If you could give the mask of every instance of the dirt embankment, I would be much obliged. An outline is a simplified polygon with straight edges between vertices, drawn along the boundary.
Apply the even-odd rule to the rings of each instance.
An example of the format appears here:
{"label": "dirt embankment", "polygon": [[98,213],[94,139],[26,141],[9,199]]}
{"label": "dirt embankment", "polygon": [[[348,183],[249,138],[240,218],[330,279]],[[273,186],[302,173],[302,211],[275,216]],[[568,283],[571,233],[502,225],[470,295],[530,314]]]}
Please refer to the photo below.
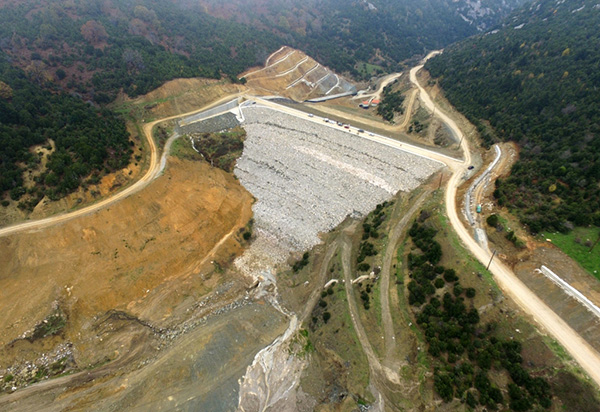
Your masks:
{"label": "dirt embankment", "polygon": [[[61,342],[72,342],[76,365],[82,367],[117,357],[117,348],[102,343],[96,323],[110,311],[120,311],[154,327],[168,327],[181,322],[186,316],[186,308],[223,283],[221,266],[241,252],[238,229],[246,225],[251,216],[252,197],[231,175],[200,162],[170,158],[167,170],[152,185],[114,205],[90,215],[40,231],[21,233],[0,239],[0,309],[3,315],[0,321],[0,369],[33,357]],[[43,321],[57,306],[64,315],[67,324],[56,337],[33,341],[15,340],[30,333],[36,324]]]}
{"label": "dirt embankment", "polygon": [[197,78],[171,80],[147,94],[134,99],[131,99],[121,95],[114,105],[122,110],[129,109],[130,114],[141,117],[158,119],[192,111],[204,106],[209,102],[214,102],[227,95],[235,94],[246,90],[245,86],[233,84],[225,80],[217,80]]}

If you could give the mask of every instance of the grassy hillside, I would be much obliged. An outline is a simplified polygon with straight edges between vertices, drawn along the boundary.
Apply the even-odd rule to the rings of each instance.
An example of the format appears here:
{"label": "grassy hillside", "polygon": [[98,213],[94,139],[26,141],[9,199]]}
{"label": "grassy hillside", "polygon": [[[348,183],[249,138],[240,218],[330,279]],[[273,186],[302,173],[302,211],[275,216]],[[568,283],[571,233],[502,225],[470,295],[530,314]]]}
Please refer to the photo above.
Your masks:
{"label": "grassy hillside", "polygon": [[565,232],[575,226],[600,225],[600,92],[600,32],[597,25],[600,20],[600,6],[589,0],[558,1],[540,0],[512,16],[501,30],[479,35],[446,49],[444,53],[429,62],[426,67],[439,82],[450,101],[478,127],[486,144],[501,140],[515,140],[521,147],[520,160],[513,166],[511,177],[498,182],[495,195],[500,205],[508,205],[533,232],[549,229]]}

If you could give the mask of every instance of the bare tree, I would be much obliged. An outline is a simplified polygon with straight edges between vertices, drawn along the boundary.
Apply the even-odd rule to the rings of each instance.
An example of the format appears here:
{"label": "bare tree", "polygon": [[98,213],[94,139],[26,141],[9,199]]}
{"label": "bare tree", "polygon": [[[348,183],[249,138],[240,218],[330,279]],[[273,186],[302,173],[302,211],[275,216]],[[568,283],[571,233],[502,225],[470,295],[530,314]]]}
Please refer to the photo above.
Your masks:
{"label": "bare tree", "polygon": [[104,42],[108,39],[108,35],[103,25],[95,20],[91,20],[82,25],[80,31],[83,36],[90,44],[95,45],[100,44]]}
{"label": "bare tree", "polygon": [[123,61],[127,64],[128,71],[139,71],[144,69],[145,67],[143,58],[139,51],[128,48],[124,50],[122,57]]}

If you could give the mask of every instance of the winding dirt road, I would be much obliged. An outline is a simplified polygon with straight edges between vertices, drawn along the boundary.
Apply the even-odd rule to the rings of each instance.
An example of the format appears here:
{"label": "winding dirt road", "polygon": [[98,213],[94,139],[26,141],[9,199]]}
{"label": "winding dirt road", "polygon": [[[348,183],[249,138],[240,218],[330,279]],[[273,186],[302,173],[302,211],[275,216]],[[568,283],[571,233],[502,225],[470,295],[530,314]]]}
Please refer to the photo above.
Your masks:
{"label": "winding dirt road", "polygon": [[364,352],[367,357],[371,371],[376,375],[385,377],[386,380],[396,385],[400,386],[402,381],[396,370],[389,367],[381,363],[378,357],[375,353],[361,321],[352,283],[351,268],[350,268],[352,244],[349,235],[355,228],[359,224],[356,222],[346,230],[342,235],[342,269],[344,277],[344,285],[346,292],[349,311],[352,323]]}
{"label": "winding dirt road", "polygon": [[394,73],[390,74],[383,78],[378,88],[375,92],[369,93],[364,93],[358,94],[351,99],[356,100],[360,99],[364,100],[375,99],[381,99],[381,94],[384,88],[389,84],[397,79],[402,76],[402,72],[398,73]]}
{"label": "winding dirt road", "polygon": [[9,235],[26,230],[37,230],[68,221],[77,217],[83,216],[94,212],[117,202],[139,191],[145,187],[154,179],[159,175],[163,168],[159,155],[159,149],[156,145],[152,136],[152,130],[157,124],[174,119],[191,115],[205,110],[242,94],[238,93],[233,95],[229,95],[199,109],[185,113],[163,118],[143,125],[143,132],[150,149],[150,164],[148,169],[144,175],[137,181],[123,190],[111,196],[89,206],[70,212],[38,220],[21,223],[5,227],[0,229],[0,237]]}
{"label": "winding dirt road", "polygon": [[[498,258],[491,263],[489,269],[497,283],[506,295],[512,298],[524,311],[532,316],[536,322],[552,335],[569,353],[600,387],[600,354],[596,351],[576,332],[561,318],[554,312],[535,294],[505,265]],[[479,246],[462,223],[458,215],[456,204],[457,190],[467,166],[470,162],[470,153],[467,139],[463,138],[463,133],[454,121],[447,116],[438,106],[434,112],[435,105],[430,97],[416,79],[416,74],[424,65],[420,65],[410,70],[410,80],[419,90],[420,97],[424,105],[451,128],[458,138],[462,140],[462,147],[466,163],[448,165],[454,172],[448,183],[445,198],[447,212],[450,222],[465,246],[482,264],[487,265],[491,257],[490,252]],[[441,52],[432,52],[424,59],[426,60]]]}
{"label": "winding dirt road", "polygon": [[390,367],[394,366],[394,360],[397,359],[396,348],[396,339],[390,305],[390,283],[394,288],[396,283],[390,281],[390,274],[393,263],[392,262],[395,257],[400,237],[404,232],[410,221],[424,202],[427,197],[431,194],[431,190],[426,190],[415,200],[409,210],[403,213],[403,217],[397,222],[388,234],[388,242],[385,250],[382,264],[380,297],[382,321],[384,332],[384,342],[385,348],[384,363]]}

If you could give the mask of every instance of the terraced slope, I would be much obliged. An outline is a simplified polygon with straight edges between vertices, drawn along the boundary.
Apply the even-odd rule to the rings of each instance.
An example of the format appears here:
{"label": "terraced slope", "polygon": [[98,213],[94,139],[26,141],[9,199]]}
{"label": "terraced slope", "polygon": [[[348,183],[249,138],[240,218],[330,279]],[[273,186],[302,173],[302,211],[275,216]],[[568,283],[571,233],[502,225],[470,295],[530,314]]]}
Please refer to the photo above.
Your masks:
{"label": "terraced slope", "polygon": [[282,95],[298,101],[325,96],[334,96],[338,94],[356,92],[356,87],[347,80],[300,51],[284,46],[272,54],[266,59],[264,67],[252,69],[242,75],[246,79],[248,86],[263,91],[267,94],[273,94]]}

